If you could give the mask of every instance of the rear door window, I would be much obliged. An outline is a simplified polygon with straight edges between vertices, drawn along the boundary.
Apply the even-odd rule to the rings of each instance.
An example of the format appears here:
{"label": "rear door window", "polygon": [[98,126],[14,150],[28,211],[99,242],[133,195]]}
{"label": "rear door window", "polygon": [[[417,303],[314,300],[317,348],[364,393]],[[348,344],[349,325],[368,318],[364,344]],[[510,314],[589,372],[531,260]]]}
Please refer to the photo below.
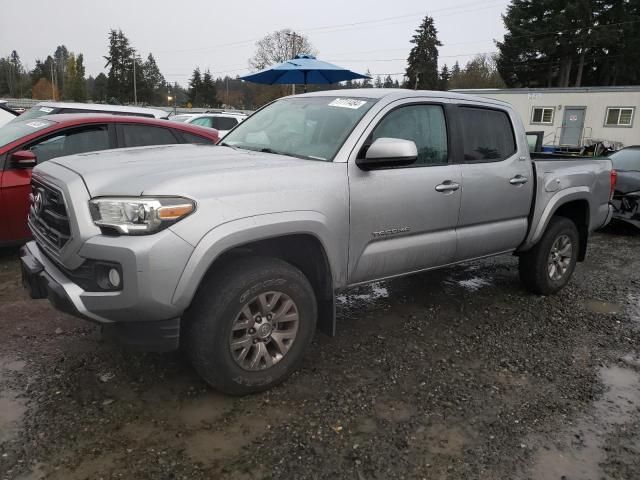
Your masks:
{"label": "rear door window", "polygon": [[221,130],[230,130],[235,127],[238,123],[237,119],[229,117],[211,117],[211,126],[216,129]]}
{"label": "rear door window", "polygon": [[515,139],[511,122],[506,112],[497,110],[473,107],[459,107],[458,112],[463,141],[464,157],[465,162],[494,162],[503,160],[513,155],[516,151]]}
{"label": "rear door window", "polygon": [[175,144],[180,142],[173,133],[170,128],[166,128],[146,125],[124,124],[120,126],[120,142],[122,147],[133,147],[155,145]]}

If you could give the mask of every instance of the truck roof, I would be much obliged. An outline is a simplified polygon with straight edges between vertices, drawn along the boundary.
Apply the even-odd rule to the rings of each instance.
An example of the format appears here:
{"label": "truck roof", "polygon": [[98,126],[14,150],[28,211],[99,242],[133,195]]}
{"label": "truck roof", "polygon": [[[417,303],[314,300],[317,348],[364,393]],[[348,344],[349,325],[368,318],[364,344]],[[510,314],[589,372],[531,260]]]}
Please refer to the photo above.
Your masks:
{"label": "truck roof", "polygon": [[506,102],[489,98],[448,91],[418,90],[391,88],[361,88],[359,89],[348,89],[321,91],[297,95],[298,97],[339,96],[363,98],[395,100],[398,99],[415,97],[423,98],[427,97],[434,98],[441,98],[459,100],[471,100],[475,102],[505,106],[511,106]]}

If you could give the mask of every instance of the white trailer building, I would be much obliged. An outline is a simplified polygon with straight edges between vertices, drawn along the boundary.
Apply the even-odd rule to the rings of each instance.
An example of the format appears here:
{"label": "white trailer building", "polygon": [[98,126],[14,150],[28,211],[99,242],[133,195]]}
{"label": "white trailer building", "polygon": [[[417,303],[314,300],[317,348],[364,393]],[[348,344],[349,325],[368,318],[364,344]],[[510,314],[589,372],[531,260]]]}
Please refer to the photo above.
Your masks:
{"label": "white trailer building", "polygon": [[620,87],[580,87],[531,89],[525,88],[503,89],[476,89],[454,90],[461,93],[467,93],[505,101],[513,105],[520,115],[527,131],[544,131],[543,144],[562,149],[573,149],[591,145],[597,142],[604,142],[616,149],[625,146],[640,144],[640,124],[636,118],[640,104],[640,86],[624,86]]}

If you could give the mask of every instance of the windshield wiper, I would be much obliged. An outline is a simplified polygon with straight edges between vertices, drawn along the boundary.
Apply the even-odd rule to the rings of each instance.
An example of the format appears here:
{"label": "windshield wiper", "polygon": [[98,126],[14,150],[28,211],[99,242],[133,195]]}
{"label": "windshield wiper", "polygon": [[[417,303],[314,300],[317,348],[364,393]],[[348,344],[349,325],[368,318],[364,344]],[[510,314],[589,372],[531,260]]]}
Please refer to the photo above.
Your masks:
{"label": "windshield wiper", "polygon": [[225,142],[222,142],[217,145],[221,146],[228,147],[233,149],[236,150],[239,148],[237,147],[229,144]]}
{"label": "windshield wiper", "polygon": [[283,154],[272,149],[267,147],[263,147],[265,148],[261,148],[259,151],[263,153],[267,153],[283,155]]}

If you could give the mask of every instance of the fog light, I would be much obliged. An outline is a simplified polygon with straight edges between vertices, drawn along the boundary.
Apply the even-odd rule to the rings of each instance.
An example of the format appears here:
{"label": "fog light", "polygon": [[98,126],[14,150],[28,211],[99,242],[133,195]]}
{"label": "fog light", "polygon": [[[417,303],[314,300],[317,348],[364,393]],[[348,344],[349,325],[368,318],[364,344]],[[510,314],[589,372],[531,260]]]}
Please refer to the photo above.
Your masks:
{"label": "fog light", "polygon": [[119,265],[111,263],[96,263],[94,272],[95,276],[95,282],[100,289],[109,291],[120,290],[123,288],[123,283],[122,270]]}
{"label": "fog light", "polygon": [[113,288],[118,288],[120,285],[121,280],[120,275],[120,274],[117,269],[113,268],[111,268],[108,273],[108,278],[109,282]]}

